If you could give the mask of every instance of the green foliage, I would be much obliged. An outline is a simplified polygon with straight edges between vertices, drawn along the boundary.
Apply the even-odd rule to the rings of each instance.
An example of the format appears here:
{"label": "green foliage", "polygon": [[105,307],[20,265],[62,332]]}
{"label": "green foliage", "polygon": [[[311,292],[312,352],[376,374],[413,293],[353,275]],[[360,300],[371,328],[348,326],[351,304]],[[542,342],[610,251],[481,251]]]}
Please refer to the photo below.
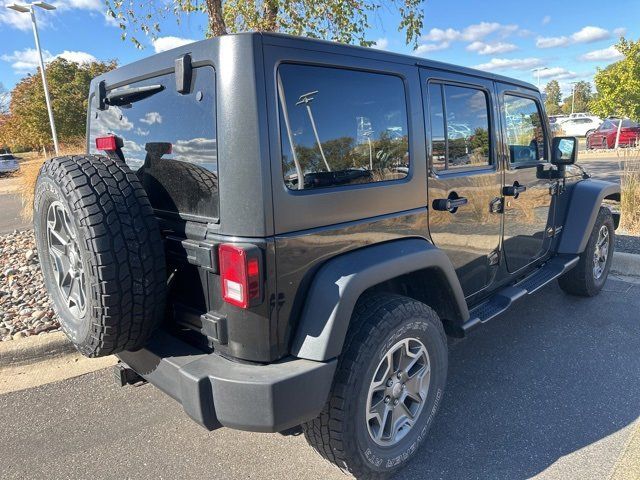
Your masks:
{"label": "green foliage", "polygon": [[572,103],[573,105],[573,112],[585,112],[589,111],[589,103],[593,97],[592,88],[590,83],[586,81],[579,81],[574,86],[573,95],[565,97],[562,107],[562,112],[569,115],[572,111]]}
{"label": "green foliage", "polygon": [[592,112],[602,117],[613,115],[629,117],[636,120],[640,118],[640,40],[634,41],[621,38],[615,48],[624,56],[621,60],[603,69],[598,69],[593,81],[599,94],[589,103]]}
{"label": "green foliage", "polygon": [[[59,58],[46,65],[47,79],[58,137],[61,143],[76,141],[85,136],[88,95],[91,79],[116,67],[115,61],[80,64]],[[35,148],[53,144],[40,71],[35,74],[28,75],[17,83],[11,94],[9,114],[0,127],[0,144]]]}
{"label": "green foliage", "polygon": [[140,0],[106,0],[109,15],[117,21],[122,32],[121,36],[123,40],[128,37],[139,48],[144,48],[135,33],[141,32],[155,39],[160,32],[159,19],[174,16],[179,24],[185,15],[197,13],[206,15],[208,19],[207,37],[247,31],[260,31],[279,32],[371,47],[374,42],[366,37],[372,19],[383,8],[397,12],[401,16],[397,31],[405,31],[406,43],[416,47],[423,27],[425,0],[390,0],[386,2],[378,0],[264,0],[260,2],[243,0],[173,0],[166,2],[148,2]]}
{"label": "green foliage", "polygon": [[544,91],[546,96],[545,101],[545,110],[548,115],[556,115],[561,113],[561,109],[560,105],[561,99],[561,93],[560,86],[557,80],[550,80],[545,87]]}

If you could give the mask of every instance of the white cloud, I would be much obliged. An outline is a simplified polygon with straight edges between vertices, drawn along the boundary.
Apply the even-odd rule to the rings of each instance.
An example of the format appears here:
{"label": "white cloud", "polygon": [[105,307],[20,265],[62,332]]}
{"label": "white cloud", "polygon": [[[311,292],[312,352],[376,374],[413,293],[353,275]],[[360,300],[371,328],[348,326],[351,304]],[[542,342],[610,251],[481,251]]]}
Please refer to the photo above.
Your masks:
{"label": "white cloud", "polygon": [[[507,25],[494,22],[482,22],[477,24],[472,24],[461,30],[450,28],[445,29],[435,28],[431,29],[426,35],[422,36],[421,41],[426,42],[418,46],[414,53],[421,54],[441,50],[448,49],[453,41],[463,41],[473,43],[483,41],[488,35],[497,35],[504,39],[519,29],[517,25],[511,24]],[[512,50],[499,50],[491,53],[497,53]],[[509,44],[503,44],[499,42],[502,47]]]}
{"label": "white cloud", "polygon": [[389,41],[387,38],[383,37],[378,39],[372,47],[378,49],[383,50],[387,50],[389,46]]}
{"label": "white cloud", "polygon": [[66,51],[66,50],[56,56],[55,58],[62,58],[68,61],[78,63],[80,64],[96,62],[97,58],[90,54],[86,52],[78,51]]}
{"label": "white cloud", "polygon": [[590,26],[585,26],[579,31],[574,33],[571,37],[574,43],[589,43],[610,38],[611,34],[606,30],[602,28],[598,27]]}
{"label": "white cloud", "polygon": [[431,29],[428,34],[423,36],[422,40],[426,42],[441,42],[464,41],[472,42],[481,40],[485,38],[490,34],[497,33],[505,37],[519,29],[517,25],[505,25],[495,22],[480,22],[482,23],[470,25],[463,30],[459,30],[448,28],[445,30],[437,28]]}
{"label": "white cloud", "polygon": [[541,23],[544,25],[546,25],[550,23],[551,21],[551,16],[549,15],[545,15],[547,16],[544,16]]}
{"label": "white cloud", "polygon": [[538,37],[536,41],[536,47],[541,48],[552,48],[569,45],[569,38],[565,36],[560,37]]}
{"label": "white cloud", "polygon": [[216,162],[217,158],[217,144],[216,139],[212,139],[199,137],[187,140],[178,140],[174,142],[172,151],[175,156],[175,159],[192,163],[209,164]]}
{"label": "white cloud", "polygon": [[438,43],[431,43],[419,45],[413,52],[417,55],[422,55],[431,52],[438,51],[446,49],[450,47],[450,42],[445,42]]}
{"label": "white cloud", "polygon": [[613,32],[614,36],[618,38],[626,35],[627,31],[628,30],[624,27],[619,27],[613,30]]}
{"label": "white cloud", "polygon": [[536,41],[536,47],[541,48],[552,48],[570,45],[571,44],[591,43],[593,42],[610,38],[611,35],[609,31],[599,27],[590,26],[586,26],[569,36],[549,37],[538,37]]}
{"label": "white cloud", "polygon": [[615,46],[611,46],[604,49],[595,50],[582,55],[579,59],[583,61],[608,61],[612,62],[623,58],[623,55],[617,50]]}
{"label": "white cloud", "polygon": [[[10,62],[13,69],[17,74],[22,74],[34,72],[39,67],[39,62],[37,50],[30,48],[19,51],[15,51],[11,54],[4,54],[0,56],[0,59],[7,62]],[[55,56],[46,50],[42,51],[43,60],[46,64],[57,58],[63,58],[69,61],[79,63],[88,63],[98,61],[94,56],[86,52],[78,51],[65,51]]]}
{"label": "white cloud", "polygon": [[106,110],[99,112],[99,119],[94,121],[93,119],[90,123],[92,132],[92,135],[97,136],[103,135],[110,132],[119,132],[132,130],[135,126],[122,112],[121,108],[115,106],[111,106]]}
{"label": "white cloud", "polygon": [[505,37],[518,30],[518,26],[513,24],[505,25],[495,22],[490,23],[486,22],[482,22],[479,24],[471,25],[462,31],[462,36],[464,40],[472,42],[483,39],[493,33],[498,33],[500,36]]}
{"label": "white cloud", "polygon": [[518,47],[514,44],[502,42],[489,43],[485,43],[480,41],[475,41],[467,46],[466,49],[469,51],[474,51],[481,55],[491,55],[501,53],[505,53],[517,50]]}
{"label": "white cloud", "polygon": [[573,79],[579,76],[574,72],[561,67],[552,67],[544,70],[540,70],[537,74],[542,79],[546,78],[559,80],[560,79]]}
{"label": "white cloud", "polygon": [[481,70],[503,70],[507,69],[520,70],[529,70],[543,64],[542,59],[530,57],[531,58],[513,59],[506,59],[494,58],[489,62],[475,66],[474,68]]}
{"label": "white cloud", "polygon": [[194,42],[195,40],[183,38],[172,36],[167,36],[165,37],[160,37],[156,39],[152,40],[152,44],[156,53],[158,53],[172,49],[184,45]]}
{"label": "white cloud", "polygon": [[160,113],[158,112],[147,112],[144,117],[140,119],[141,122],[150,125],[157,123],[159,124],[162,123],[162,117]]}

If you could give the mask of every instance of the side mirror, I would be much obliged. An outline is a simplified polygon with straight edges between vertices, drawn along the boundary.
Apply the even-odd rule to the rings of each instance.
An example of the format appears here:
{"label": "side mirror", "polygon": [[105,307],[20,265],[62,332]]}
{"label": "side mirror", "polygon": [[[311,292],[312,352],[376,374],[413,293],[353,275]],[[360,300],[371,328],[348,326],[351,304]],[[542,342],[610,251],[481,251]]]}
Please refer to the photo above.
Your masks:
{"label": "side mirror", "polygon": [[577,156],[578,143],[576,137],[554,137],[552,142],[551,163],[555,165],[561,166],[574,164],[576,162]]}

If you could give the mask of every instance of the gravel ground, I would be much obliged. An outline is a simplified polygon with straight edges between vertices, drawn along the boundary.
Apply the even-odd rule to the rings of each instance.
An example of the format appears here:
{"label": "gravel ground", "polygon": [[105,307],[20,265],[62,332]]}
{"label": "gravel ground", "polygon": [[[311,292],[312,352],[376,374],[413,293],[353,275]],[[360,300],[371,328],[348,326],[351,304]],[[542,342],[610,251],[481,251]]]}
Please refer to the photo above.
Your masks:
{"label": "gravel ground", "polygon": [[4,341],[59,330],[59,324],[56,319],[43,284],[43,278],[40,269],[32,230],[26,230],[0,235],[0,340]]}
{"label": "gravel ground", "polygon": [[616,241],[615,250],[621,252],[631,253],[636,254],[640,254],[640,236],[625,235],[618,232],[616,234]]}

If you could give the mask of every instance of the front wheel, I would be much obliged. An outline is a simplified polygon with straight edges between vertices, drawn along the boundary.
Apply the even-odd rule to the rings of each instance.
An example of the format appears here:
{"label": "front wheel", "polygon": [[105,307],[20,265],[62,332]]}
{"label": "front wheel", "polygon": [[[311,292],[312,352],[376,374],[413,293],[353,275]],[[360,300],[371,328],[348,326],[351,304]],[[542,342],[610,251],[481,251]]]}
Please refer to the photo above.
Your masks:
{"label": "front wheel", "polygon": [[344,471],[360,478],[384,478],[404,466],[414,455],[425,439],[443,396],[447,371],[447,343],[442,324],[437,314],[428,306],[412,299],[396,295],[380,294],[364,296],[357,304],[336,374],[331,395],[319,417],[303,426],[307,441],[324,457]]}
{"label": "front wheel", "polygon": [[609,273],[614,252],[615,232],[613,217],[609,209],[601,206],[585,250],[581,255],[577,266],[562,276],[558,280],[560,286],[565,292],[573,295],[590,297],[598,294],[604,286]]}

